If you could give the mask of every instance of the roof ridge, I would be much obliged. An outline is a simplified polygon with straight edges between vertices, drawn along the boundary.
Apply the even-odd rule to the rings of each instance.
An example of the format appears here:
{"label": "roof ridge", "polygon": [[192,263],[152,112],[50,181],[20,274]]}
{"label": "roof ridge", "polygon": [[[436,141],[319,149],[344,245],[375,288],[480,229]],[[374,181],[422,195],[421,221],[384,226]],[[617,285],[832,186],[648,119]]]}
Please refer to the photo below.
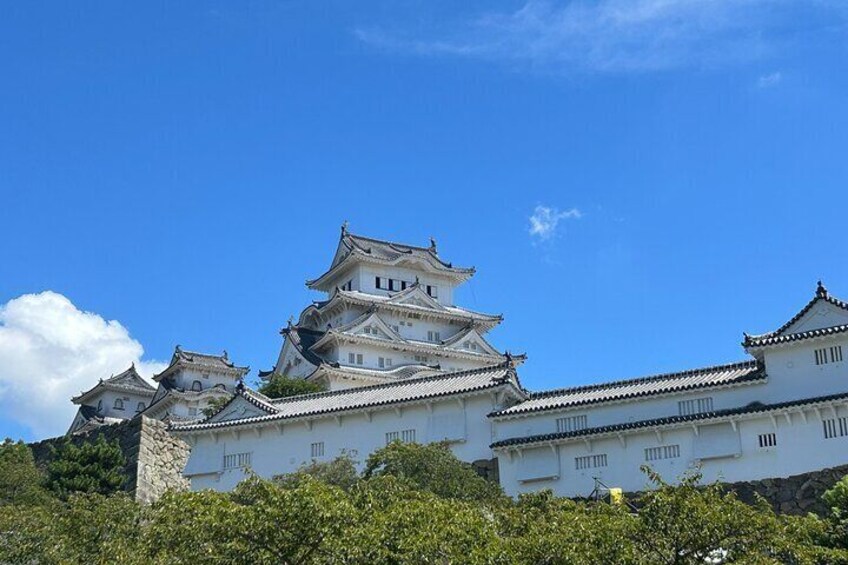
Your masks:
{"label": "roof ridge", "polygon": [[821,282],[822,281],[818,281],[816,292],[811,300],[788,321],[777,329],[770,332],[759,334],[744,334],[747,342],[749,338],[756,340],[759,339],[764,339],[781,335],[792,325],[805,315],[818,301],[823,300],[833,305],[848,311],[848,303],[831,295]]}
{"label": "roof ridge", "polygon": [[402,243],[393,241],[355,234],[346,231],[347,236],[353,239],[365,240],[370,242],[405,248],[414,249],[430,252],[432,253],[432,248]]}
{"label": "roof ridge", "polygon": [[722,369],[728,369],[739,368],[748,366],[753,367],[761,365],[757,360],[747,360],[730,363],[715,365],[681,371],[656,374],[630,379],[624,379],[593,384],[555,389],[530,393],[530,399],[543,398],[562,394],[595,390],[601,390],[623,385],[636,384],[676,378],[680,378],[697,374],[712,372]]}
{"label": "roof ridge", "polygon": [[339,390],[304,394],[276,399],[272,399],[273,405],[284,404],[299,400],[328,397],[333,396],[342,396],[360,391],[366,388],[370,390],[397,387],[403,385],[425,381],[446,380],[452,378],[457,378],[479,373],[495,370],[501,368],[508,369],[506,362],[487,366],[451,372],[423,377],[419,377],[391,382]]}

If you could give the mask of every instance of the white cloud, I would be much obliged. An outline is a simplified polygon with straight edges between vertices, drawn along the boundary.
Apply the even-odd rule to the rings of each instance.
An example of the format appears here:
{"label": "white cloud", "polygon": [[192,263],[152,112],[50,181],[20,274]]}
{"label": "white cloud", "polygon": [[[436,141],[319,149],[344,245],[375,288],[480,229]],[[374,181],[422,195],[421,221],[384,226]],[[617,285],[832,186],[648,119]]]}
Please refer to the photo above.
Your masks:
{"label": "white cloud", "polygon": [[541,241],[546,241],[553,237],[557,232],[557,227],[561,220],[570,219],[578,219],[582,217],[582,213],[577,208],[561,211],[555,207],[550,207],[538,205],[529,219],[530,226],[529,231],[530,235],[537,238]]}
{"label": "white cloud", "polygon": [[782,80],[782,75],[780,71],[764,75],[759,77],[757,82],[758,88],[769,88],[777,86]]}
{"label": "white cloud", "polygon": [[846,7],[830,0],[822,0],[812,3],[799,0],[573,0],[565,2],[529,0],[518,9],[510,12],[491,12],[449,28],[429,29],[411,35],[403,30],[388,32],[380,28],[360,28],[355,32],[359,40],[384,49],[426,55],[449,55],[505,61],[536,68],[570,71],[613,72],[644,72],[690,67],[710,67],[759,59],[769,53],[786,38],[782,31],[793,26],[825,26],[846,18]]}
{"label": "white cloud", "polygon": [[0,306],[0,408],[4,416],[29,428],[38,437],[60,435],[67,430],[77,408],[69,398],[94,385],[99,379],[124,370],[134,361],[140,373],[147,377],[163,369],[166,364],[142,360],[143,348],[118,321],[107,321],[95,313],[80,311],[66,296],[51,291],[23,295]]}

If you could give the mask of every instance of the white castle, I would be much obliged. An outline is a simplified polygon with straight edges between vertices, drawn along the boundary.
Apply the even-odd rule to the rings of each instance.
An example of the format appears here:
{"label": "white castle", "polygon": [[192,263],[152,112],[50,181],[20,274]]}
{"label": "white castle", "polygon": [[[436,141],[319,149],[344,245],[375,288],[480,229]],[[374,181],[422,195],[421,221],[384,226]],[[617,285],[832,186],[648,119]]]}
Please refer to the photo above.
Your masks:
{"label": "white castle", "polygon": [[[766,335],[744,335],[745,359],[737,363],[588,386],[531,393],[522,386],[516,369],[524,357],[499,353],[483,336],[502,321],[501,316],[478,313],[453,305],[454,289],[473,275],[474,269],[455,267],[439,258],[435,245],[416,247],[352,235],[344,227],[329,270],[307,285],[328,297],[310,306],[282,332],[285,338],[275,369],[259,375],[266,379],[277,373],[323,383],[328,392],[272,400],[238,383],[248,369],[235,367],[225,358],[176,351],[170,367],[157,377],[159,389],[155,392],[131,371],[104,381],[79,397],[81,422],[109,423],[117,396],[146,414],[171,420],[170,430],[193,446],[185,472],[194,489],[230,490],[250,472],[266,477],[292,472],[311,461],[328,461],[345,452],[360,460],[389,442],[446,442],[461,460],[497,465],[501,485],[509,495],[547,488],[562,496],[587,496],[599,481],[632,492],[648,486],[639,467],[648,464],[669,480],[698,465],[706,480],[745,481],[793,475],[848,463],[848,376],[842,353],[848,334],[848,304],[831,296],[820,282],[812,299],[786,323]],[[206,394],[236,394],[210,418],[198,418]]]}

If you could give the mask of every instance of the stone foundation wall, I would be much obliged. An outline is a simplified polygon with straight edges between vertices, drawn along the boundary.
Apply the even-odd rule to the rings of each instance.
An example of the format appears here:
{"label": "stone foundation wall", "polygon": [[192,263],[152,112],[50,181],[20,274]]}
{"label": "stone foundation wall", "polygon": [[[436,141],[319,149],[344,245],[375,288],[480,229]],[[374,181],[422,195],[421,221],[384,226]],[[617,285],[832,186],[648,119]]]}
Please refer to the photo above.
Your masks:
{"label": "stone foundation wall", "polygon": [[746,482],[732,483],[727,485],[728,489],[734,491],[742,502],[754,503],[755,493],[765,498],[776,512],[783,514],[803,515],[809,512],[813,512],[821,515],[830,511],[821,500],[821,495],[848,474],[848,464],[818,471],[782,478],[775,478]]}
{"label": "stone foundation wall", "polygon": [[[848,474],[848,464],[837,467],[781,478],[773,478],[724,484],[723,487],[728,491],[734,492],[741,501],[750,504],[754,503],[757,495],[763,497],[777,514],[802,515],[812,512],[821,516],[829,512],[829,508],[821,500],[821,495]],[[639,500],[646,492],[625,493],[625,498],[638,508],[640,504]]]}
{"label": "stone foundation wall", "polygon": [[[131,493],[140,502],[149,503],[155,501],[169,488],[181,490],[188,488],[190,482],[182,476],[182,471],[188,459],[190,448],[186,443],[170,435],[167,431],[165,423],[143,416],[139,416],[117,424],[102,427],[88,433],[70,437],[71,441],[77,444],[95,440],[101,434],[108,442],[117,439],[126,460],[124,471],[125,480],[121,490]],[[60,437],[41,441],[30,445],[37,465],[45,469],[52,457],[51,447],[57,446],[66,439]]]}

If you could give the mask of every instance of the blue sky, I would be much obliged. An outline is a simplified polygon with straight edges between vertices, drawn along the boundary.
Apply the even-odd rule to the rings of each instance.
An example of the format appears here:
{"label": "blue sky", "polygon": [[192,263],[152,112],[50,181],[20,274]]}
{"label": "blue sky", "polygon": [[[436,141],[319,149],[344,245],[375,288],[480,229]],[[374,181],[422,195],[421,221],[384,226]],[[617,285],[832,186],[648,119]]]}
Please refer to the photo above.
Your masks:
{"label": "blue sky", "polygon": [[505,323],[490,336],[498,347],[530,356],[520,373],[526,387],[537,389],[631,377],[744,359],[740,334],[774,329],[810,298],[820,277],[835,295],[848,296],[848,264],[844,261],[848,131],[848,10],[837,2],[644,0],[528,1],[507,2],[147,2],[5,2],[0,10],[0,305],[0,421],[0,436],[35,438],[65,431],[70,394],[136,359],[153,369],[180,344],[189,350],[220,351],[255,370],[271,368],[280,348],[279,328],[315,297],[302,283],[326,269],[345,219],[355,233],[421,244],[436,236],[443,258],[479,270],[457,299],[464,306],[505,315]]}

